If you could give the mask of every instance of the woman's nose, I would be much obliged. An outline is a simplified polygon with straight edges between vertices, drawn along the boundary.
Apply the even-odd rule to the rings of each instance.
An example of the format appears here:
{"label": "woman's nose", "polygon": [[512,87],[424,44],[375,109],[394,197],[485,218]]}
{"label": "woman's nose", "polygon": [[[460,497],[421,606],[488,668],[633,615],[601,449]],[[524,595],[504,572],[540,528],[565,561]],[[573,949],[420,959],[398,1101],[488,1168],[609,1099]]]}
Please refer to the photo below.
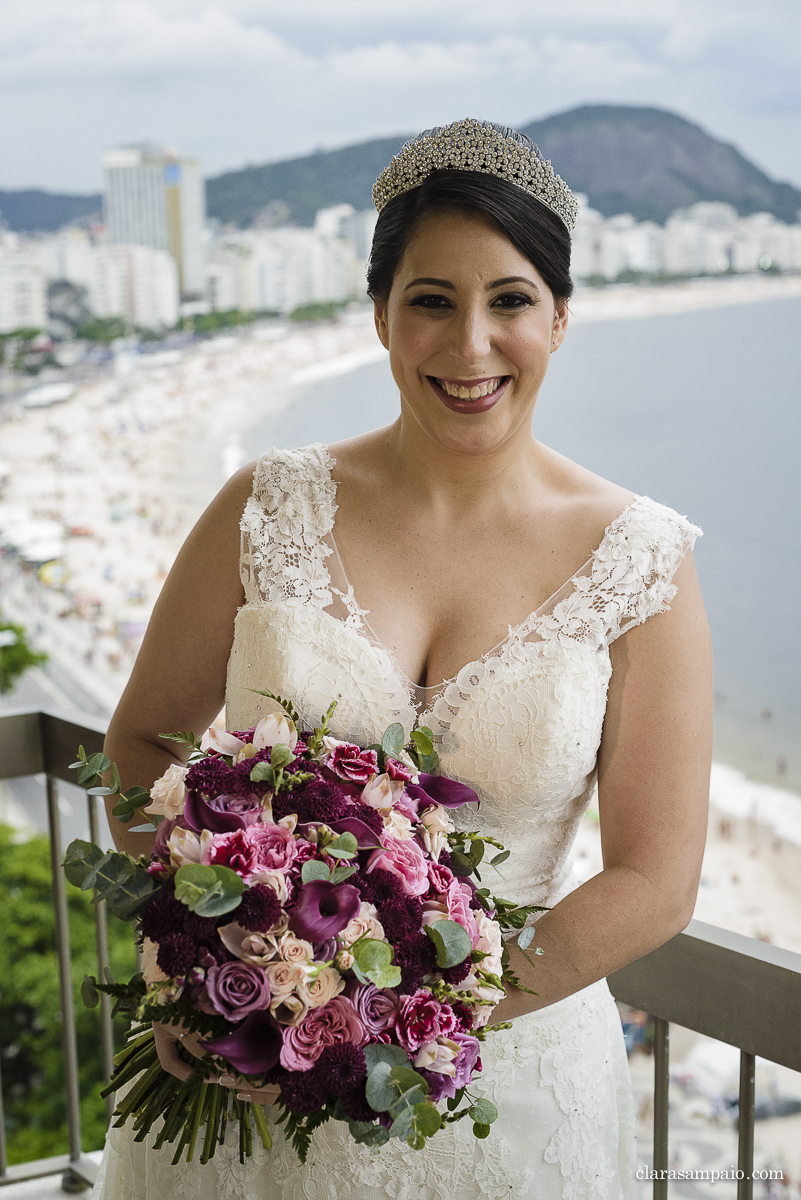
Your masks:
{"label": "woman's nose", "polygon": [[488,356],[491,350],[490,325],[483,313],[468,310],[458,314],[451,327],[451,339],[450,352],[452,357],[462,365],[469,366],[479,366]]}

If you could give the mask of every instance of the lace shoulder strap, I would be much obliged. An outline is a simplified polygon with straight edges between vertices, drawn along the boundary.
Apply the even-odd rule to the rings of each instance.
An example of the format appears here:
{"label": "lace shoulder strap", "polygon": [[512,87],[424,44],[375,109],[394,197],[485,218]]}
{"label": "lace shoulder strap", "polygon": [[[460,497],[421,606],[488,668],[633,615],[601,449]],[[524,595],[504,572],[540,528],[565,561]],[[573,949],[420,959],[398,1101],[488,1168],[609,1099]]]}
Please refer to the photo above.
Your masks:
{"label": "lace shoulder strap", "polygon": [[246,503],[240,522],[241,539],[240,572],[248,604],[260,600],[298,605],[312,604],[323,609],[332,603],[331,583],[326,561],[332,549],[323,541],[333,528],[336,489],[331,477],[330,456],[321,442],[293,450],[271,448],[258,459],[254,472],[252,493]]}
{"label": "lace shoulder strap", "polygon": [[584,570],[571,580],[572,588],[539,623],[540,636],[565,642],[592,642],[599,646],[610,643],[627,630],[659,612],[667,611],[677,590],[671,581],[679,563],[703,531],[672,509],[645,496],[638,496],[606,530],[601,543]]}

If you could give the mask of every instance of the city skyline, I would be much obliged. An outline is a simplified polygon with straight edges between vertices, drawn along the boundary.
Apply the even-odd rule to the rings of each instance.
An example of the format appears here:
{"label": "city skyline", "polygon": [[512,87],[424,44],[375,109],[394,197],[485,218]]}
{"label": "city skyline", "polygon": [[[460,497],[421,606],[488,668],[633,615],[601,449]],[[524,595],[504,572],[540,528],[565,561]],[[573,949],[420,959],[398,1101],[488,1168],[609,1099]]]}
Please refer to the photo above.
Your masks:
{"label": "city skyline", "polygon": [[650,105],[676,112],[737,147],[774,178],[801,184],[801,10],[790,0],[765,0],[757,12],[746,0],[708,0],[701,10],[689,0],[663,0],[648,6],[614,0],[600,12],[591,0],[543,0],[535,8],[519,0],[489,10],[476,0],[441,0],[435,8],[421,0],[379,9],[363,0],[345,0],[333,10],[321,0],[299,0],[291,9],[275,0],[226,0],[201,8],[184,0],[91,0],[75,9],[55,0],[33,0],[23,9],[6,7],[0,91],[9,120],[0,134],[0,187],[87,193],[101,190],[100,153],[110,146],[157,140],[203,161],[205,175],[410,131],[471,113],[517,125],[588,102]]}

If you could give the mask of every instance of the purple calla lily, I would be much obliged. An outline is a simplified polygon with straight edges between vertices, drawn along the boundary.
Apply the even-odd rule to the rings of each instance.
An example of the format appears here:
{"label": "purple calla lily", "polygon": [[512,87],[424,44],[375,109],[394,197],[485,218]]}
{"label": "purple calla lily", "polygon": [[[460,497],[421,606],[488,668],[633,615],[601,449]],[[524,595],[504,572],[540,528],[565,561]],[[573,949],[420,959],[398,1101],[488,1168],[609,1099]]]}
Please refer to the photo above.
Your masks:
{"label": "purple calla lily", "polygon": [[418,777],[418,784],[406,783],[403,788],[409,795],[420,802],[433,803],[449,809],[455,808],[469,802],[479,802],[479,797],[473,789],[462,783],[444,776],[437,776],[421,772]]}
{"label": "purple calla lily", "polygon": [[268,1011],[253,1011],[234,1032],[204,1042],[204,1047],[207,1051],[220,1055],[243,1075],[260,1075],[277,1065],[282,1047],[282,1035]]}
{"label": "purple calla lily", "polygon": [[226,833],[245,828],[249,822],[239,813],[230,812],[225,809],[226,796],[217,797],[212,803],[205,801],[199,793],[193,790],[188,790],[184,808],[184,818],[189,828],[198,833],[205,829],[215,833]]}
{"label": "purple calla lily", "polygon": [[327,822],[330,828],[339,835],[350,831],[356,839],[359,850],[376,848],[379,838],[371,828],[358,818],[354,817],[345,817]]}
{"label": "purple calla lily", "polygon": [[325,880],[314,880],[301,886],[298,902],[289,922],[290,929],[300,938],[316,943],[334,936],[348,925],[359,913],[361,906],[360,892],[350,884],[334,884]]}

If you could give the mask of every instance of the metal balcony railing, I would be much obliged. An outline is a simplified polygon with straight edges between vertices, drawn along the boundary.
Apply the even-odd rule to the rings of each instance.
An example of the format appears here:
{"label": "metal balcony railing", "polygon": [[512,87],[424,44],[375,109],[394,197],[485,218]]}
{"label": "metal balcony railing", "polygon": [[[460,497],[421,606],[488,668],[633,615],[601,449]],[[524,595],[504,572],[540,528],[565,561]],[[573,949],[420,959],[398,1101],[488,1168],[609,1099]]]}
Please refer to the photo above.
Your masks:
{"label": "metal balcony railing", "polygon": [[[608,977],[611,993],[622,1002],[652,1015],[655,1021],[653,1175],[653,1199],[667,1200],[668,1140],[669,1026],[670,1022],[738,1047],[741,1058],[739,1100],[738,1200],[751,1200],[754,1146],[755,1060],[757,1056],[801,1072],[801,1038],[798,1034],[798,1015],[801,1010],[801,955],[694,920],[682,932],[656,950]],[[94,1181],[97,1166],[81,1152],[78,1069],[70,968],[70,947],[58,802],[58,781],[75,782],[68,769],[81,743],[89,753],[102,749],[104,725],[90,718],[55,712],[17,709],[0,715],[0,779],[45,773],[46,781],[62,1017],[62,1038],[69,1154],[7,1168],[0,1099],[0,1185],[61,1173],[66,1191]],[[99,1010],[105,1072],[111,1071],[113,1049],[110,1004],[104,996]],[[98,970],[101,977],[108,960],[104,905],[95,906]],[[98,798],[87,797],[90,837],[98,842]]]}

